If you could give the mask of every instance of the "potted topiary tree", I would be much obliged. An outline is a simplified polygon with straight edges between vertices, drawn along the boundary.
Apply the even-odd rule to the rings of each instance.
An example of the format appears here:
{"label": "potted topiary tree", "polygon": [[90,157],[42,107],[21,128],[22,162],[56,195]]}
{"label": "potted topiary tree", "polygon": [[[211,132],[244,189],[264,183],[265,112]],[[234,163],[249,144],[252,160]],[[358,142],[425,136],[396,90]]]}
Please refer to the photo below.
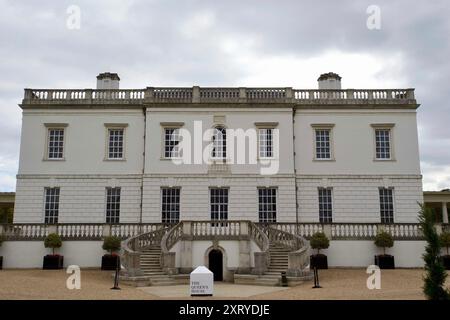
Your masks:
{"label": "potted topiary tree", "polygon": [[446,247],[446,255],[443,255],[442,258],[442,262],[446,270],[450,270],[450,257],[449,253],[450,241],[450,232],[444,232],[440,235],[440,239],[441,245],[442,247]]}
{"label": "potted topiary tree", "polygon": [[383,254],[381,255],[376,255],[375,258],[375,265],[379,266],[381,270],[382,269],[395,269],[395,267],[394,256],[386,254],[386,248],[390,248],[394,246],[394,241],[391,235],[385,231],[380,231],[377,235],[375,239],[375,245],[378,247],[383,248]]}
{"label": "potted topiary tree", "polygon": [[116,252],[120,250],[121,244],[121,239],[115,236],[107,236],[109,237],[105,237],[102,247],[104,251],[105,250],[109,252],[109,254],[106,254],[102,256],[101,270],[115,270],[119,262],[119,256]]}
{"label": "potted topiary tree", "polygon": [[320,250],[323,249],[327,249],[329,246],[329,240],[325,234],[326,233],[320,232],[315,232],[310,239],[310,247],[317,250],[317,254],[313,255],[310,256],[310,268],[324,269],[328,269],[327,256],[323,254],[320,254]]}
{"label": "potted topiary tree", "polygon": [[55,233],[51,233],[45,238],[44,242],[44,246],[47,248],[51,248],[52,250],[52,254],[47,254],[49,255],[44,256],[43,265],[43,269],[62,269],[63,267],[63,256],[59,255],[60,254],[55,254],[55,249],[61,247],[62,243],[61,239],[59,235]]}

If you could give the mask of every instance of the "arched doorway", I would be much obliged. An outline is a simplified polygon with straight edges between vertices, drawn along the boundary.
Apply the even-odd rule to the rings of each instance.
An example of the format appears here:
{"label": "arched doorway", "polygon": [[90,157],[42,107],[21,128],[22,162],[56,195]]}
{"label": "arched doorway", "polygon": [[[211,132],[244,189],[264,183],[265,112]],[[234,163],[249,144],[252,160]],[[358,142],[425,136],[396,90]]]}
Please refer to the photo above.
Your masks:
{"label": "arched doorway", "polygon": [[223,255],[221,251],[215,249],[210,251],[208,256],[209,262],[209,268],[212,273],[213,271],[214,277],[214,281],[222,281],[223,279]]}

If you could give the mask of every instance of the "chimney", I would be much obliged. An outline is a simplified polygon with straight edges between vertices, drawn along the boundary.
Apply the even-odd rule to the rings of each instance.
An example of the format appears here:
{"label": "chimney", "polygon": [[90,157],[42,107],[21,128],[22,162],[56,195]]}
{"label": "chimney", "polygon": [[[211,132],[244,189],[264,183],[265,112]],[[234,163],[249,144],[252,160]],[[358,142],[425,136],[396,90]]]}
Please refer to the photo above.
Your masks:
{"label": "chimney", "polygon": [[105,73],[100,73],[97,77],[97,89],[119,89],[119,85],[120,79],[117,73],[103,72]]}
{"label": "chimney", "polygon": [[318,79],[318,84],[319,90],[323,89],[332,90],[340,90],[341,88],[341,78],[338,74],[331,72],[327,73],[325,73],[320,75]]}

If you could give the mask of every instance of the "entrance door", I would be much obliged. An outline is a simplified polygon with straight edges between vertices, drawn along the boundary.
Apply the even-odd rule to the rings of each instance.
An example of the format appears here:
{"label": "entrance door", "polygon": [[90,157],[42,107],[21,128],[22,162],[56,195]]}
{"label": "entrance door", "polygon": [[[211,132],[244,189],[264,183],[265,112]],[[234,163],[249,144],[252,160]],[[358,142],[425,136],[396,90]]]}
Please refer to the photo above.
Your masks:
{"label": "entrance door", "polygon": [[219,250],[211,250],[209,254],[209,268],[212,273],[213,271],[214,277],[214,281],[222,281],[223,279],[223,256],[221,251]]}

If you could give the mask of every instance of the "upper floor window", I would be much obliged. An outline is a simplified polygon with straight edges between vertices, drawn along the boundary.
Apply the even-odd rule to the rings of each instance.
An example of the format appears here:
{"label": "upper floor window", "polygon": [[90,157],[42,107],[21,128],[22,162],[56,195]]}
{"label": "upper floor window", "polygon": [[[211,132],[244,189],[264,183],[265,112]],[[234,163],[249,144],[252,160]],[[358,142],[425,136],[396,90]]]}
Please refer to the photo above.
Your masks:
{"label": "upper floor window", "polygon": [[47,158],[50,159],[60,160],[64,158],[64,135],[65,131],[64,128],[56,128],[52,127],[47,129],[48,131],[48,137],[47,142],[48,140],[47,151]]}
{"label": "upper floor window", "polygon": [[314,160],[333,160],[332,147],[332,129],[334,126],[334,124],[312,124],[314,132]]}
{"label": "upper floor window", "polygon": [[226,128],[221,126],[219,126],[215,128],[214,133],[212,139],[213,140],[212,145],[213,143],[212,150],[212,158],[215,159],[225,159],[227,154],[226,145],[226,138],[227,140],[226,132]]}
{"label": "upper floor window", "polygon": [[273,153],[273,128],[260,128],[259,131],[259,157],[262,158],[271,158],[274,156]]}
{"label": "upper floor window", "polygon": [[178,158],[181,156],[179,147],[180,139],[179,128],[164,128],[164,158]]}
{"label": "upper floor window", "polygon": [[319,204],[319,219],[320,223],[332,223],[332,189],[330,188],[318,188]]}
{"label": "upper floor window", "polygon": [[375,141],[375,160],[393,160],[392,139],[392,129],[395,124],[371,124],[374,129]]}
{"label": "upper floor window", "polygon": [[119,187],[107,187],[106,190],[106,223],[119,223],[120,219],[120,208],[121,188]]}
{"label": "upper floor window", "polygon": [[316,129],[315,132],[315,143],[316,155],[316,159],[329,159],[331,158],[330,137],[330,130],[328,129]]}
{"label": "upper floor window", "polygon": [[162,223],[178,223],[180,215],[180,188],[162,188],[161,190],[162,204],[161,208],[162,218]]}
{"label": "upper floor window", "polygon": [[124,129],[122,128],[109,128],[108,131],[108,159],[123,159],[124,157]]}
{"label": "upper floor window", "polygon": [[59,209],[59,205],[60,189],[59,187],[56,187],[52,188],[45,188],[45,193],[44,216],[44,223],[51,224],[53,224],[58,223]]}
{"label": "upper floor window", "polygon": [[276,222],[277,200],[277,189],[272,187],[268,188],[258,188],[258,200],[259,206],[258,210],[259,214],[259,222],[268,223]]}
{"label": "upper floor window", "polygon": [[394,223],[394,209],[393,192],[393,188],[386,188],[382,187],[384,188],[379,188],[379,195],[380,209],[381,223]]}

